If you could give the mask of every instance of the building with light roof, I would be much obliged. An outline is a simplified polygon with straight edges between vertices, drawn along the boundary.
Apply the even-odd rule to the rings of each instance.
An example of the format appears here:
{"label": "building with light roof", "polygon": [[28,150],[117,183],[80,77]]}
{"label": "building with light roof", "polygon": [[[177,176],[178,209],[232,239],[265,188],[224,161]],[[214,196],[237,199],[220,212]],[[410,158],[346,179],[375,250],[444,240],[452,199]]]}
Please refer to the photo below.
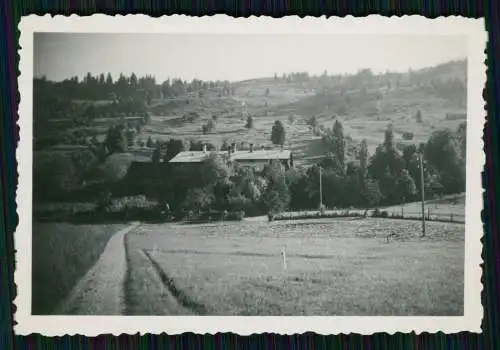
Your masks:
{"label": "building with light roof", "polygon": [[255,150],[252,144],[248,150],[237,150],[235,145],[233,144],[231,148],[226,151],[207,151],[205,146],[202,151],[186,151],[178,153],[175,157],[170,160],[169,163],[176,164],[191,164],[202,163],[207,160],[211,154],[217,154],[230,164],[236,164],[244,166],[251,166],[257,170],[262,170],[265,164],[269,164],[273,161],[279,161],[286,169],[293,167],[293,155],[290,150],[282,149],[271,149]]}

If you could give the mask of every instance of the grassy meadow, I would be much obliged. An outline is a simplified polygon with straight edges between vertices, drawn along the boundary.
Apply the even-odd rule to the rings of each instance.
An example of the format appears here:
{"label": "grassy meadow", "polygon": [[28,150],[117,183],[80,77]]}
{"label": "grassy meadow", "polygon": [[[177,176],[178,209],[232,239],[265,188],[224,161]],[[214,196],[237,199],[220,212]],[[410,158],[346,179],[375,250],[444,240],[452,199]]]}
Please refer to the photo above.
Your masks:
{"label": "grassy meadow", "polygon": [[[270,223],[255,221],[244,221],[240,223],[204,225],[144,225],[126,238],[129,261],[129,277],[127,288],[130,314],[166,314],[257,315],[461,315],[463,311],[463,293],[464,225],[447,223],[428,223],[426,238],[419,238],[420,222],[368,218],[355,220],[351,219],[315,220]],[[286,270],[283,261],[283,248],[286,256]],[[387,241],[387,236],[392,233],[393,237]]]}

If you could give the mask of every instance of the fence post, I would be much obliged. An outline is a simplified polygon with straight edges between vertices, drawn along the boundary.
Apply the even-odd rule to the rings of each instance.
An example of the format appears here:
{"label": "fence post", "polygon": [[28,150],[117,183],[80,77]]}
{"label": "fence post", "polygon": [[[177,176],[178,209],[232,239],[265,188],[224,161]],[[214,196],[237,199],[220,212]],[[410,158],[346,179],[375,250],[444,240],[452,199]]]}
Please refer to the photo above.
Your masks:
{"label": "fence post", "polygon": [[428,220],[430,220],[430,216],[431,216],[430,212],[430,208],[428,208]]}

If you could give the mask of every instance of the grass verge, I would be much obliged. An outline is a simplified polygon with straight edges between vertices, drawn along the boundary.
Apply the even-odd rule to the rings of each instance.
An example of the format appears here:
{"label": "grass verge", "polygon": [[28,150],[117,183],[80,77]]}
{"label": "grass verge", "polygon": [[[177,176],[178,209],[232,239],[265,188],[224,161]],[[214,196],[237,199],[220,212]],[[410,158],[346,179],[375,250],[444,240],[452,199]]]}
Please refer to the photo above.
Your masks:
{"label": "grass verge", "polygon": [[69,294],[80,278],[84,276],[98,259],[103,251],[107,243],[114,233],[127,225],[76,225],[64,223],[38,223],[33,223],[32,246],[32,314],[37,315],[51,314],[59,303]]}

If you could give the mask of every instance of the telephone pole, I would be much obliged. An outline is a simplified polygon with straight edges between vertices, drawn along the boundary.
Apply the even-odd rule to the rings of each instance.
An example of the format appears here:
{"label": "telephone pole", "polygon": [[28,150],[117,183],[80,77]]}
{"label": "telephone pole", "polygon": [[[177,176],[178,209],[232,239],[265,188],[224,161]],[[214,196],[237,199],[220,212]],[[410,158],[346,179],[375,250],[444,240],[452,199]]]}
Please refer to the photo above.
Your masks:
{"label": "telephone pole", "polygon": [[424,209],[425,203],[424,181],[424,173],[423,160],[423,156],[424,155],[420,154],[420,164],[421,184],[421,196],[422,196],[421,200],[422,220],[422,236],[425,236],[425,207]]}
{"label": "telephone pole", "polygon": [[322,204],[322,169],[323,168],[319,167],[319,182],[320,192],[319,190],[320,194],[320,211],[323,205]]}

